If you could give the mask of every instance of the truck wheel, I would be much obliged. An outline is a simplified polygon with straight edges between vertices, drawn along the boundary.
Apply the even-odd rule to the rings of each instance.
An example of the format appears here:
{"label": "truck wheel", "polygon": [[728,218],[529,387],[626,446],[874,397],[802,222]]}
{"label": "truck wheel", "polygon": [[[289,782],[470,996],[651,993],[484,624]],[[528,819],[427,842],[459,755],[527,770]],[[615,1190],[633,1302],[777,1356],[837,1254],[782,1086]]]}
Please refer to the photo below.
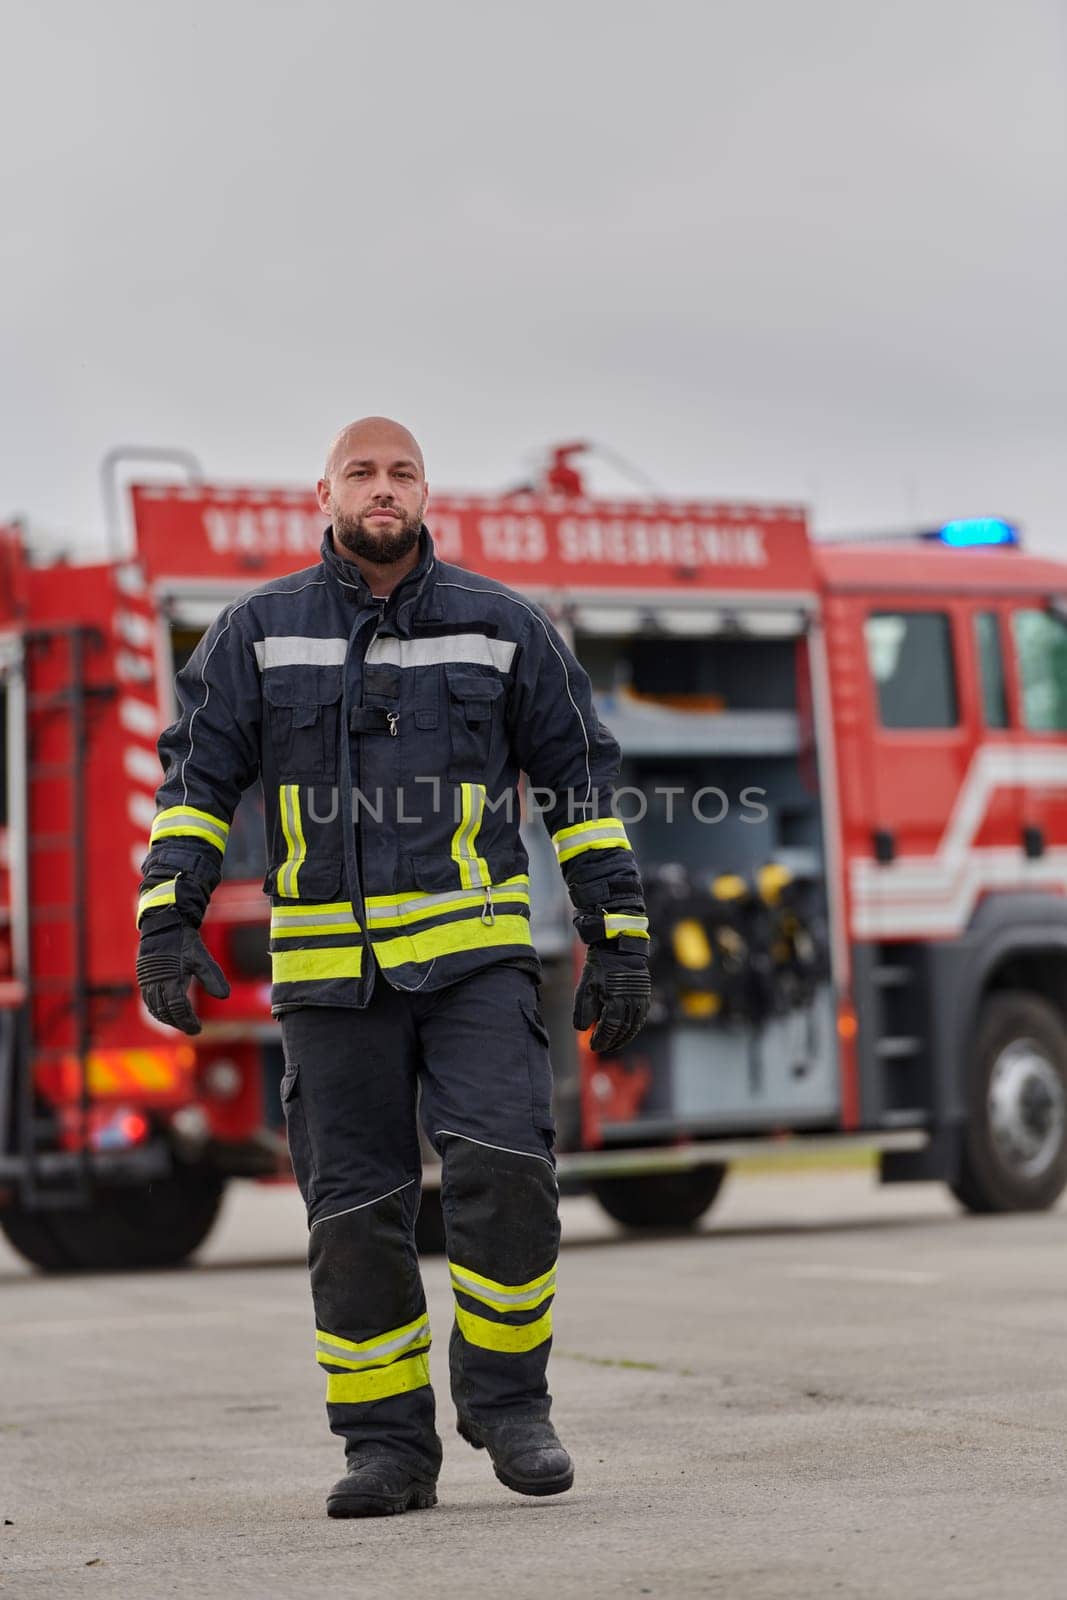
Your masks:
{"label": "truck wheel", "polygon": [[979,1213],[1048,1209],[1067,1186],[1067,1027],[1060,1012],[1042,997],[1023,991],[1003,991],[989,995],[980,1010],[968,1097],[968,1112],[961,1171],[951,1190],[968,1210]]}
{"label": "truck wheel", "polygon": [[687,1229],[693,1227],[711,1206],[717,1195],[727,1172],[726,1164],[710,1164],[687,1170],[616,1177],[607,1177],[589,1181],[590,1190],[603,1208],[614,1220],[631,1229]]}
{"label": "truck wheel", "polygon": [[99,1188],[89,1209],[55,1210],[40,1214],[0,1212],[0,1224],[12,1244],[35,1265],[46,1271],[110,1271],[173,1266],[184,1260],[206,1239],[217,1217],[225,1184],[224,1178],[212,1169],[178,1165],[169,1177],[141,1186]]}
{"label": "truck wheel", "polygon": [[46,1272],[74,1271],[76,1265],[51,1226],[52,1214],[28,1212],[16,1204],[0,1210],[0,1230],[14,1250],[32,1265]]}

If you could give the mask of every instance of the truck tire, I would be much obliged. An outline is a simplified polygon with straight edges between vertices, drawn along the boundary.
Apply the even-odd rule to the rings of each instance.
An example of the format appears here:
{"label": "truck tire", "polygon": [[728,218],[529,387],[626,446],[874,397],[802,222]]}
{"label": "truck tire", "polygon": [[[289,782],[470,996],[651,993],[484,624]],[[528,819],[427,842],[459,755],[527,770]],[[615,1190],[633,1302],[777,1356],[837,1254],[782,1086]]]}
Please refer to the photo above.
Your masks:
{"label": "truck tire", "polygon": [[14,1250],[32,1265],[45,1272],[62,1272],[75,1270],[76,1264],[52,1227],[53,1215],[48,1212],[27,1212],[16,1204],[0,1209],[0,1230]]}
{"label": "truck tire", "polygon": [[13,1246],[34,1265],[47,1272],[100,1272],[177,1266],[206,1239],[217,1218],[226,1180],[211,1168],[178,1165],[169,1177],[144,1186],[98,1188],[91,1208],[28,1213],[16,1210],[0,1212],[0,1225]]}
{"label": "truck tire", "polygon": [[726,1164],[708,1164],[687,1170],[594,1179],[589,1182],[590,1190],[601,1206],[614,1220],[631,1229],[682,1230],[692,1228],[712,1205],[726,1176]]}
{"label": "truck tire", "polygon": [[984,1000],[979,1015],[967,1098],[968,1112],[960,1173],[949,1187],[964,1207],[975,1214],[1051,1208],[1067,1185],[1067,1025],[1061,1012],[1037,994],[1021,991],[994,992]]}

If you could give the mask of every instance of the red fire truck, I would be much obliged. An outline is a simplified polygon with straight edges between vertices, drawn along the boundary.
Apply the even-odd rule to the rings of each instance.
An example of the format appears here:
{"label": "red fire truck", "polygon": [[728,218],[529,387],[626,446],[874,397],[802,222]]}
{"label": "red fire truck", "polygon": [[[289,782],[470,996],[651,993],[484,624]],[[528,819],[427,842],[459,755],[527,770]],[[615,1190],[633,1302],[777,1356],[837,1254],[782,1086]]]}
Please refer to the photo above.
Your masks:
{"label": "red fire truck", "polygon": [[[938,539],[815,546],[798,507],[588,499],[566,455],[539,492],[435,498],[430,522],[441,554],[535,596],[569,636],[625,755],[618,804],[643,867],[653,928],[654,1009],[644,1033],[616,1059],[593,1057],[568,1020],[578,957],[554,853],[531,805],[527,825],[535,938],[545,966],[544,1007],[552,1031],[561,1182],[590,1189],[614,1218],[631,1227],[691,1225],[710,1206],[730,1162],[748,1151],[852,1143],[878,1147],[883,1180],[942,1179],[971,1211],[1048,1207],[1067,1181],[1067,565],[991,544],[1009,538],[1002,524],[950,525]],[[229,1002],[198,998],[205,1031],[191,1040],[153,1024],[133,984],[133,907],[160,774],[154,739],[173,713],[173,676],[213,616],[237,594],[316,559],[323,523],[310,494],[192,482],[132,489],[133,549],[93,565],[37,564],[14,528],[0,534],[0,696],[4,745],[0,944],[0,1226],[22,1255],[47,1270],[174,1264],[203,1242],[230,1178],[276,1179],[288,1171],[278,1093],[283,1059],[270,1015],[260,798],[250,789],[239,808],[204,936],[233,983]],[[429,1164],[420,1238],[427,1248],[441,1235]]]}

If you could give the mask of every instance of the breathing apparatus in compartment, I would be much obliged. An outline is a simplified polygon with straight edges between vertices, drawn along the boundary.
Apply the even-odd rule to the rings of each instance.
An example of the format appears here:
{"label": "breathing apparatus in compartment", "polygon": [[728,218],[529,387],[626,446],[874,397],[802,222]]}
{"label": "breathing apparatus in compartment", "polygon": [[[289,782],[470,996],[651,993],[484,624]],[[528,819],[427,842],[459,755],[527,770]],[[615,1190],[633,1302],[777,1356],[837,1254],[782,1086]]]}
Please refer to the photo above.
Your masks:
{"label": "breathing apparatus in compartment", "polygon": [[646,879],[652,943],[653,1010],[649,1020],[667,1023],[746,1022],[757,1028],[772,1017],[811,1009],[818,986],[829,978],[828,935],[821,878],[793,873],[785,864],[770,862],[757,870],[752,881],[737,874],[703,875],[676,863],[654,869]]}

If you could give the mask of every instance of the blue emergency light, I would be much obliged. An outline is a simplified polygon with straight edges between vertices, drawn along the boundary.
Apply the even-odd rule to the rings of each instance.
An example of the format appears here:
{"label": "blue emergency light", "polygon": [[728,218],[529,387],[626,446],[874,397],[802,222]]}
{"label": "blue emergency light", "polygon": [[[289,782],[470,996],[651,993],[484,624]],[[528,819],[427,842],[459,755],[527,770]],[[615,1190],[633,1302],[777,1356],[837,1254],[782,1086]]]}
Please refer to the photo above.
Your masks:
{"label": "blue emergency light", "polygon": [[953,548],[1016,546],[1020,544],[1019,531],[1015,526],[1001,518],[969,518],[950,521],[924,536]]}

